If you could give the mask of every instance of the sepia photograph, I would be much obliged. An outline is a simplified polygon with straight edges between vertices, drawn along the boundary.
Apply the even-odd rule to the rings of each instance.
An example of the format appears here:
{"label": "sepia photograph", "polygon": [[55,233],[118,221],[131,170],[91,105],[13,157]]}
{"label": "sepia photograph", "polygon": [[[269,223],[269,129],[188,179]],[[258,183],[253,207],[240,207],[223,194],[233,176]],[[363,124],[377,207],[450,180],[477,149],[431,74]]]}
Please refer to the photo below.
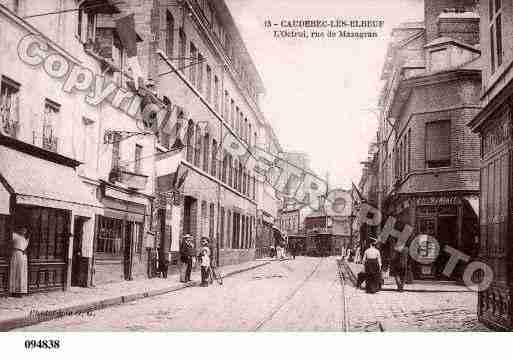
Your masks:
{"label": "sepia photograph", "polygon": [[[296,334],[281,345],[293,347],[303,339],[338,333],[335,341],[356,338],[353,345],[365,348],[373,331],[380,338],[393,333],[464,333],[470,339],[513,330],[513,1],[501,0],[0,0],[0,344],[17,337],[17,352],[57,352],[63,348],[68,332],[76,341],[88,333],[120,334],[127,345],[137,345],[139,333],[158,341],[161,333],[189,334],[190,345],[206,333],[255,333]],[[267,344],[247,335],[238,351]]]}

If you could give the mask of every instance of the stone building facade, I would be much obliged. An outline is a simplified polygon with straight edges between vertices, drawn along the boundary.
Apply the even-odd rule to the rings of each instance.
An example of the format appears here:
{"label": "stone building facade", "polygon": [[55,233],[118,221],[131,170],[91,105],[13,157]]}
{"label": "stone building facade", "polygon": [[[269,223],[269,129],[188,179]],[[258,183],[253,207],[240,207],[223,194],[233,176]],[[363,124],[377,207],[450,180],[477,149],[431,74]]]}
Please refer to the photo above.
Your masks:
{"label": "stone building facade", "polygon": [[481,153],[480,172],[480,232],[478,254],[478,259],[490,266],[494,275],[490,286],[479,292],[479,297],[477,310],[479,319],[488,325],[500,329],[512,330],[513,326],[512,283],[511,265],[512,261],[511,240],[513,231],[512,210],[513,177],[512,173],[512,125],[513,73],[510,65],[513,58],[513,47],[507,39],[511,39],[513,32],[513,3],[506,1],[479,1],[481,20],[480,24],[483,84],[480,99],[482,108],[473,119],[469,126],[480,136]]}
{"label": "stone building facade", "polygon": [[[34,264],[29,275],[30,292],[67,288],[72,285],[83,286],[113,281],[128,280],[147,275],[147,248],[146,234],[150,228],[154,182],[154,165],[155,137],[138,123],[138,115],[131,116],[126,111],[136,93],[131,75],[127,71],[125,50],[119,40],[114,41],[114,16],[121,14],[121,10],[107,1],[96,1],[93,13],[89,1],[69,1],[57,2],[6,1],[0,5],[2,26],[2,47],[2,108],[11,107],[9,114],[2,112],[3,141],[1,176],[5,178],[11,203],[10,211],[2,219],[2,249],[16,225],[28,226],[32,236],[29,251]],[[74,67],[94,75],[104,74],[103,80],[112,81],[116,92],[107,100],[96,104],[86,101],[87,92],[76,89],[66,90],[62,69],[69,69],[69,75]],[[31,33],[38,39],[40,62],[29,64],[18,54],[20,40]],[[34,179],[30,188],[14,179],[24,177],[19,155],[34,163],[30,177]],[[98,47],[92,42],[101,34],[111,33],[111,42]],[[127,101],[112,105],[117,94],[126,95]],[[5,254],[1,253],[0,270],[5,279]],[[146,87],[137,91],[159,102]],[[35,56],[29,50],[26,56]],[[55,61],[51,66],[48,58]]]}

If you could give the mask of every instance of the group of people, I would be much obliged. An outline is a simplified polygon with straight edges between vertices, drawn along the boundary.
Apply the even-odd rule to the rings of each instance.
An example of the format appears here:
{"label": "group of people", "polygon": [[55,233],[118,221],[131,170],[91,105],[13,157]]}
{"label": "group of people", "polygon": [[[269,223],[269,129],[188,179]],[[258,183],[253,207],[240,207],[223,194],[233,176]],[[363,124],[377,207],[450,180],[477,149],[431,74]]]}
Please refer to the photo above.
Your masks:
{"label": "group of people", "polygon": [[[382,259],[380,251],[376,246],[377,241],[375,238],[371,238],[371,242],[369,248],[365,250],[362,260],[364,267],[364,271],[358,274],[356,286],[360,288],[364,281],[365,283],[365,289],[367,293],[376,293],[381,289],[384,282],[382,273],[383,267]],[[408,252],[405,246],[401,251],[393,250],[390,265],[390,276],[394,276],[396,283],[399,293],[403,291],[407,272],[408,260]]]}
{"label": "group of people", "polygon": [[270,255],[271,257],[275,257],[280,260],[285,260],[287,257],[287,253],[288,253],[291,259],[295,259],[297,250],[296,246],[294,241],[290,240],[287,243],[287,241],[283,239],[284,240],[277,241],[275,247],[271,247],[271,251]]}
{"label": "group of people", "polygon": [[195,249],[193,239],[190,234],[186,234],[183,239],[180,246],[180,258],[182,265],[180,272],[180,281],[186,283],[191,282],[191,274],[194,263],[197,260],[200,265],[201,271],[201,286],[206,287],[211,283],[212,283],[215,276],[215,268],[214,263],[215,253],[215,249],[213,245],[213,241],[206,237],[202,237],[201,242],[201,246],[197,252]]}

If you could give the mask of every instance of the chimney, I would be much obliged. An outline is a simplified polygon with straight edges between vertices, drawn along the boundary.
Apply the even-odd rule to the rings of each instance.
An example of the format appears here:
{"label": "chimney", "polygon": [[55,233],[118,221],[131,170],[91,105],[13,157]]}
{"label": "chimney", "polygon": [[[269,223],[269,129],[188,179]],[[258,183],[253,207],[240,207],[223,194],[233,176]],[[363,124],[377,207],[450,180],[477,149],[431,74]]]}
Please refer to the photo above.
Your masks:
{"label": "chimney", "polygon": [[[446,22],[444,17],[443,21],[439,23],[439,15],[449,12],[459,13],[472,12],[472,11],[477,12],[476,8],[477,6],[478,0],[424,0],[424,16],[426,31],[426,39],[428,43],[441,36],[446,36],[456,38],[459,40],[474,44],[479,42],[479,26],[477,21],[477,27],[474,26],[475,20],[462,20],[465,19],[456,17],[460,20],[453,20]],[[463,33],[469,30],[460,30],[468,23],[471,29],[471,34],[466,36],[462,36]],[[444,35],[439,34],[441,29]],[[477,41],[474,40],[477,35]],[[460,24],[465,23],[464,26]],[[476,34],[473,33],[475,29]]]}

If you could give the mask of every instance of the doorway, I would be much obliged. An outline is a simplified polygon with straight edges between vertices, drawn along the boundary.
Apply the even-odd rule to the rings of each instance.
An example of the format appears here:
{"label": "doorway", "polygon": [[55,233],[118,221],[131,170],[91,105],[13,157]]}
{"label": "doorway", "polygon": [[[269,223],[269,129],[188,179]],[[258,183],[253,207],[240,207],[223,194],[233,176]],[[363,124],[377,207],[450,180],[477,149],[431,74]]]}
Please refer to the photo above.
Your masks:
{"label": "doorway", "polygon": [[87,272],[84,273],[83,269],[88,267],[83,265],[82,247],[84,231],[84,225],[87,219],[88,218],[83,217],[75,216],[74,220],[73,243],[72,265],[71,276],[71,286],[79,286],[83,287],[87,286]]}

